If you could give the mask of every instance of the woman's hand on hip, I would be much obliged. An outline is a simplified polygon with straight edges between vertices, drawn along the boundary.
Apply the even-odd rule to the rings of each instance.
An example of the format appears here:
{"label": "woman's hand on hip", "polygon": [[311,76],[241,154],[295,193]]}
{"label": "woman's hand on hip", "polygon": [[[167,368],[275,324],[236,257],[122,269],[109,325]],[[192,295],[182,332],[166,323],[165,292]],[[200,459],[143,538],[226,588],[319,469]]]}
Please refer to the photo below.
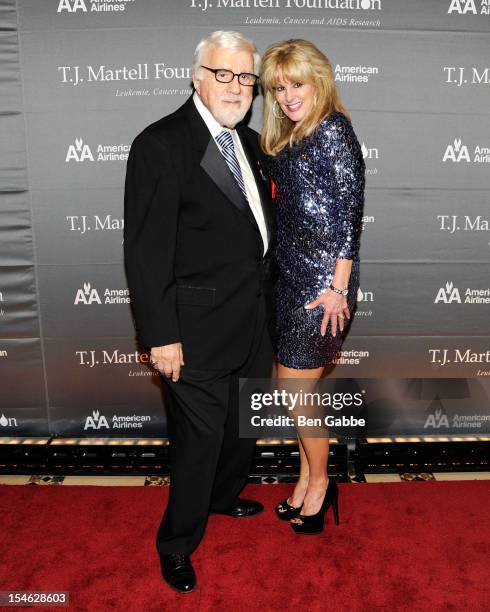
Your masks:
{"label": "woman's hand on hip", "polygon": [[347,298],[329,289],[328,289],[315,300],[306,305],[305,308],[309,310],[323,305],[324,313],[320,329],[321,336],[325,335],[329,320],[331,324],[331,335],[336,336],[338,327],[342,333],[344,326],[344,322],[345,318],[349,319],[350,315],[347,302]]}

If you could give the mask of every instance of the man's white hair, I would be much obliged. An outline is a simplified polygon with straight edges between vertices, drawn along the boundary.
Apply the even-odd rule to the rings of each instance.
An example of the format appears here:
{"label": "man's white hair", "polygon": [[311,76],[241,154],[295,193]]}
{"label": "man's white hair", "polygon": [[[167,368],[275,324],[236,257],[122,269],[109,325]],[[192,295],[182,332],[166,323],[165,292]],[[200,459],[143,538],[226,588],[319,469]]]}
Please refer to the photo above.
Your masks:
{"label": "man's white hair", "polygon": [[193,60],[193,72],[196,79],[201,79],[203,70],[201,67],[202,59],[204,53],[208,47],[213,45],[217,47],[224,48],[234,52],[244,51],[248,51],[252,53],[253,57],[254,66],[253,70],[255,74],[259,75],[260,65],[260,56],[254,43],[239,32],[233,31],[224,31],[220,30],[214,32],[199,42],[195,50]]}

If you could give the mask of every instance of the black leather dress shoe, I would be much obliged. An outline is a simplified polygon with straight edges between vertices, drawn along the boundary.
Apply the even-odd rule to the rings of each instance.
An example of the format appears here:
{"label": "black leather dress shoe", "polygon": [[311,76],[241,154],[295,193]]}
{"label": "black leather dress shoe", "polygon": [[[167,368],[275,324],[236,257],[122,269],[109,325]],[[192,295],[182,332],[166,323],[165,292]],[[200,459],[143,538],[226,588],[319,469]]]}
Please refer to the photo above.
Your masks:
{"label": "black leather dress shoe", "polygon": [[249,500],[241,498],[237,498],[236,502],[229,508],[225,510],[211,510],[210,513],[215,514],[221,514],[237,518],[250,517],[254,516],[263,512],[264,508],[263,504],[253,500]]}
{"label": "black leather dress shoe", "polygon": [[162,576],[171,588],[178,592],[183,593],[192,592],[196,585],[196,578],[194,570],[190,560],[189,556],[181,553],[174,553],[160,556]]}

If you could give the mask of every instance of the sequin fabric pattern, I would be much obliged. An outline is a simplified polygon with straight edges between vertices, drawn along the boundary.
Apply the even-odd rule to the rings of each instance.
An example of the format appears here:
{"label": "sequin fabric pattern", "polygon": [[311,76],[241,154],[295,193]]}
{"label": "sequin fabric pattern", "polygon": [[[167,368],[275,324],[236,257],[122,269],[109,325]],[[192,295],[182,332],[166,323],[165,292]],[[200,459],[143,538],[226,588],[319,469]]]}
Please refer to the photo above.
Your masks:
{"label": "sequin fabric pattern", "polygon": [[320,334],[323,306],[308,311],[303,306],[314,300],[330,286],[338,258],[351,259],[353,263],[349,284],[348,304],[351,314],[356,303],[359,284],[359,248],[364,199],[365,166],[361,148],[351,124],[341,112],[334,112],[323,120],[313,134],[297,145],[285,147],[278,155],[269,158],[269,172],[276,185],[276,199],[277,231],[275,251],[278,273],[275,295],[276,301],[277,360],[287,367],[301,369],[322,367],[330,363],[340,349],[347,329],[333,337],[328,326],[324,338]]}

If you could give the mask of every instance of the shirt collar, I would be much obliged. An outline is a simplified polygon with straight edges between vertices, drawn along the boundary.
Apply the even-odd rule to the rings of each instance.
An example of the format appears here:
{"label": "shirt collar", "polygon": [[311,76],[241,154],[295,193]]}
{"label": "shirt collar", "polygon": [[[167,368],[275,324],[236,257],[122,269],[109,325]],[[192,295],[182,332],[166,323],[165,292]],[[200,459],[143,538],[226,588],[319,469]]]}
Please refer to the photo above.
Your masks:
{"label": "shirt collar", "polygon": [[194,91],[193,97],[193,101],[196,107],[202,118],[206,124],[211,134],[214,139],[224,130],[230,132],[233,136],[235,131],[225,127],[221,126],[209,110],[205,105],[201,99],[197,91]]}

